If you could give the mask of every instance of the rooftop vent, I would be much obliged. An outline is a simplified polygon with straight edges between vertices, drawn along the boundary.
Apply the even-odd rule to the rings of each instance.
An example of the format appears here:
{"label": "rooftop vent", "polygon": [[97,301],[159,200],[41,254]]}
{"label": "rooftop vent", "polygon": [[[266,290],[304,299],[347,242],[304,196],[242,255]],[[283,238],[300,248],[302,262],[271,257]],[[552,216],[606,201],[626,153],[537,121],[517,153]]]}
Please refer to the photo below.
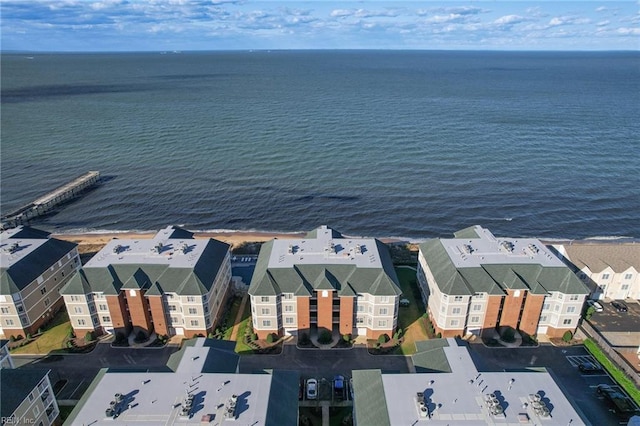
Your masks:
{"label": "rooftop vent", "polygon": [[356,254],[362,254],[362,246],[359,244],[357,244],[355,250]]}
{"label": "rooftop vent", "polygon": [[18,243],[16,241],[9,246],[4,248],[4,251],[7,253],[12,254],[20,250],[20,247]]}
{"label": "rooftop vent", "polygon": [[464,253],[469,254],[473,253],[475,251],[473,247],[469,244],[464,244],[462,248],[464,252]]}
{"label": "rooftop vent", "polygon": [[122,246],[120,244],[116,245],[113,249],[113,253],[117,254],[121,252]]}
{"label": "rooftop vent", "polygon": [[163,246],[162,242],[158,242],[156,245],[151,248],[151,252],[160,253],[162,252]]}
{"label": "rooftop vent", "polygon": [[505,252],[510,253],[512,253],[514,250],[514,245],[512,242],[508,241],[502,241],[500,244],[500,249]]}

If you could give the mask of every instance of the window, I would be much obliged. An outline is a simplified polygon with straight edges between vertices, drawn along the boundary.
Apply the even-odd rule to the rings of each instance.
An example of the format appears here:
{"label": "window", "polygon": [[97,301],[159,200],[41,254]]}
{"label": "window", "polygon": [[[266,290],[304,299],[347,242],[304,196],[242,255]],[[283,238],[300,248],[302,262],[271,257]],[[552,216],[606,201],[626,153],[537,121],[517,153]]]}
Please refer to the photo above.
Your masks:
{"label": "window", "polygon": [[447,299],[448,301],[448,295],[444,294],[442,296],[442,300],[446,301]]}
{"label": "window", "polygon": [[482,309],[482,305],[480,304],[474,304],[473,307],[473,311],[481,311]]}
{"label": "window", "polygon": [[42,284],[44,280],[42,275],[37,278],[37,282],[38,284]]}
{"label": "window", "polygon": [[2,307],[1,309],[0,307],[0,312],[4,314],[8,314],[9,312],[9,308],[7,307]]}
{"label": "window", "polygon": [[294,318],[292,317],[285,317],[285,324],[293,324],[294,322]]}
{"label": "window", "polygon": [[134,297],[136,297],[136,290],[134,289],[130,289],[129,292],[129,296]]}
{"label": "window", "polygon": [[98,307],[99,310],[103,311],[107,311],[108,309],[107,305],[103,304],[99,304]]}
{"label": "window", "polygon": [[572,319],[564,319],[563,321],[563,325],[571,325],[572,321]]}
{"label": "window", "polygon": [[293,312],[293,310],[294,310],[292,305],[285,305],[285,312]]}
{"label": "window", "polygon": [[547,321],[547,316],[545,315],[541,315],[540,318],[540,322],[542,323],[546,323]]}
{"label": "window", "polygon": [[24,308],[22,304],[16,306],[18,312],[20,313],[24,312]]}
{"label": "window", "polygon": [[558,300],[563,300],[564,298],[564,294],[560,293],[558,293],[557,296]]}
{"label": "window", "polygon": [[555,305],[554,307],[554,311],[557,312],[559,312],[560,307],[559,305]]}
{"label": "window", "polygon": [[92,320],[94,325],[98,325],[99,323],[99,321],[97,317],[92,317]]}
{"label": "window", "polygon": [[89,306],[90,313],[91,311],[92,313],[95,312],[95,307],[93,304]]}
{"label": "window", "polygon": [[75,295],[71,295],[73,296],[70,296],[71,301],[79,301],[80,299],[80,297]]}
{"label": "window", "polygon": [[172,293],[166,293],[167,300],[168,299],[172,299],[176,296]]}
{"label": "window", "polygon": [[577,301],[579,299],[579,295],[571,295],[569,299],[571,301]]}
{"label": "window", "polygon": [[270,300],[269,296],[262,296],[261,298],[261,302],[269,302]]}
{"label": "window", "polygon": [[262,326],[265,327],[271,327],[271,320],[263,320],[262,322]]}
{"label": "window", "polygon": [[611,274],[605,273],[603,274],[602,275],[602,279],[605,280],[609,279],[610,275]]}
{"label": "window", "polygon": [[29,394],[28,397],[28,398],[30,402],[33,401],[34,397],[33,392]]}
{"label": "window", "polygon": [[387,296],[380,296],[380,303],[388,303],[389,301],[389,297]]}
{"label": "window", "polygon": [[470,318],[470,322],[473,323],[479,323],[480,319],[480,317],[478,316],[473,316]]}
{"label": "window", "polygon": [[171,317],[171,322],[174,323],[178,323],[180,322],[178,317]]}
{"label": "window", "polygon": [[357,317],[356,320],[356,324],[364,324],[364,318],[362,317]]}
{"label": "window", "polygon": [[268,308],[262,308],[261,310],[261,314],[264,315],[269,315],[270,313],[270,309]]}
{"label": "window", "polygon": [[445,306],[441,306],[440,309],[441,313],[444,313],[445,311]]}
{"label": "window", "polygon": [[365,307],[363,305],[359,304],[357,306],[357,312],[363,312],[365,311]]}
{"label": "window", "polygon": [[78,319],[77,321],[78,325],[82,326],[86,325],[86,321],[83,319]]}
{"label": "window", "polygon": [[459,326],[459,320],[457,319],[453,319],[452,321],[451,319],[450,325],[453,326]]}
{"label": "window", "polygon": [[624,284],[621,286],[621,290],[628,290],[629,288],[629,284]]}
{"label": "window", "polygon": [[41,294],[43,295],[45,294],[47,290],[46,291],[46,287],[42,287],[44,288],[40,289]]}
{"label": "window", "polygon": [[40,407],[39,409],[38,405],[34,405],[33,410],[33,414],[36,418],[40,413]]}
{"label": "window", "polygon": [[196,301],[194,296],[187,296],[186,300],[188,301],[186,302],[192,303]]}
{"label": "window", "polygon": [[629,273],[627,274],[625,274],[624,278],[625,280],[629,280],[632,279],[633,275],[634,274]]}
{"label": "window", "polygon": [[388,315],[388,309],[386,308],[380,308],[379,313],[379,315]]}
{"label": "window", "polygon": [[102,319],[103,322],[111,322],[111,320],[109,316],[103,316]]}
{"label": "window", "polygon": [[14,321],[11,319],[7,319],[6,318],[5,323],[10,326],[14,325]]}
{"label": "window", "polygon": [[44,301],[45,306],[48,306],[50,303],[50,299],[47,297]]}
{"label": "window", "polygon": [[452,309],[452,314],[460,314],[461,312],[461,308],[457,307],[456,307]]}
{"label": "window", "polygon": [[379,320],[378,323],[378,327],[387,327],[387,320]]}
{"label": "window", "polygon": [[484,293],[477,293],[472,296],[475,298],[481,299],[484,298]]}
{"label": "window", "polygon": [[293,293],[283,293],[282,297],[284,298],[282,299],[288,300],[292,300],[293,298]]}
{"label": "window", "polygon": [[77,314],[82,314],[83,312],[83,311],[82,307],[74,307],[74,312]]}
{"label": "window", "polygon": [[191,326],[199,326],[199,321],[197,320],[191,320],[190,323]]}
{"label": "window", "polygon": [[175,305],[168,305],[168,310],[171,311],[176,311],[177,309]]}
{"label": "window", "polygon": [[194,315],[197,314],[197,309],[195,308],[190,308],[189,307],[188,312],[190,315]]}
{"label": "window", "polygon": [[455,296],[454,299],[455,302],[462,302],[463,300],[463,296]]}
{"label": "window", "polygon": [[576,309],[574,306],[571,306],[567,308],[567,313],[574,313]]}

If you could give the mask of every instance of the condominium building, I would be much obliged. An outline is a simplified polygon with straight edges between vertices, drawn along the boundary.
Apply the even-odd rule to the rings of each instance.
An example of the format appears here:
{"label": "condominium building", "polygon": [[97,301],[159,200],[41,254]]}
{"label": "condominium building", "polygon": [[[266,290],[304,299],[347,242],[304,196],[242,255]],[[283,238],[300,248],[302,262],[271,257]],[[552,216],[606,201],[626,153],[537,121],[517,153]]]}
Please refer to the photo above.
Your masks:
{"label": "condominium building", "polygon": [[558,253],[564,257],[570,267],[575,271],[578,276],[591,290],[593,299],[640,299],[640,244],[633,243],[573,242],[554,246]]}
{"label": "condominium building", "polygon": [[0,335],[18,337],[36,333],[38,329],[48,322],[63,304],[59,291],[77,271],[80,266],[80,261],[76,244],[50,237],[50,233],[26,226],[22,226],[0,232],[0,265],[1,269],[0,286]]}
{"label": "condominium building", "polygon": [[352,376],[353,406],[353,426],[430,425],[446,426],[511,425],[566,425],[575,426],[592,424],[565,394],[548,371],[517,371],[479,372],[466,346],[454,338],[417,342],[417,353],[413,357],[419,372],[412,374],[395,374],[374,370],[354,370]]}
{"label": "condominium building", "polygon": [[231,278],[230,245],[213,239],[194,239],[192,233],[178,227],[170,226],[158,232],[152,239],[114,239],[95,255],[61,291],[74,330],[81,335],[93,330],[99,333],[129,332],[142,330],[147,333],[154,331],[159,335],[205,335],[213,329],[223,310]]}
{"label": "condominium building", "polygon": [[254,330],[261,339],[272,333],[280,335],[309,331],[312,327],[331,331],[335,328],[342,334],[355,334],[375,338],[383,334],[392,335],[396,328],[400,290],[398,281],[387,246],[375,239],[349,238],[326,226],[321,226],[300,239],[275,239],[264,244],[261,249],[249,290]]}
{"label": "condominium building", "polygon": [[574,332],[577,327],[584,302],[589,290],[564,263],[537,239],[496,237],[488,230],[479,226],[474,226],[455,233],[453,239],[432,239],[419,246],[418,284],[428,307],[430,318],[436,330],[445,337],[482,333],[486,330],[508,326],[531,335],[546,334],[552,337],[562,336],[567,330]]}
{"label": "condominium building", "polygon": [[0,425],[20,425],[24,424],[44,426],[55,424],[59,414],[59,409],[53,391],[49,377],[50,370],[40,369],[16,369],[10,354],[7,340],[0,340]]}

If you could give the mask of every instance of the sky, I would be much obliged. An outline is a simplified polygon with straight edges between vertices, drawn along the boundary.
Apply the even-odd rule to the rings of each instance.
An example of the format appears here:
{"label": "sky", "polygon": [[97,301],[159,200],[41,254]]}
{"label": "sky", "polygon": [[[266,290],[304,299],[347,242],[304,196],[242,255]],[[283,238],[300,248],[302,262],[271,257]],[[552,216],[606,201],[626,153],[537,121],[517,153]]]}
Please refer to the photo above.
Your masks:
{"label": "sky", "polygon": [[277,49],[360,49],[495,50],[640,50],[640,1],[523,1],[413,1],[379,0],[375,1],[329,0],[301,1],[289,0],[1,0],[0,5],[1,50],[58,51],[163,51]]}

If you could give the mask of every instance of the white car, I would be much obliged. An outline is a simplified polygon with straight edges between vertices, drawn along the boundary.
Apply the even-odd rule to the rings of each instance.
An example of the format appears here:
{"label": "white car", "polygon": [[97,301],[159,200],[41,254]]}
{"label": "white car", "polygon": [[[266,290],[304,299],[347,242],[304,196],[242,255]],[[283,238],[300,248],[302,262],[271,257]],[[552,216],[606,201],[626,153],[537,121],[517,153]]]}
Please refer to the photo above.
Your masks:
{"label": "white car", "polygon": [[318,383],[316,379],[312,378],[311,378],[307,380],[306,385],[306,391],[307,399],[309,400],[313,400],[317,398],[318,387]]}
{"label": "white car", "polygon": [[588,299],[587,302],[588,306],[592,307],[594,308],[596,312],[603,312],[603,307],[599,302],[592,300]]}

